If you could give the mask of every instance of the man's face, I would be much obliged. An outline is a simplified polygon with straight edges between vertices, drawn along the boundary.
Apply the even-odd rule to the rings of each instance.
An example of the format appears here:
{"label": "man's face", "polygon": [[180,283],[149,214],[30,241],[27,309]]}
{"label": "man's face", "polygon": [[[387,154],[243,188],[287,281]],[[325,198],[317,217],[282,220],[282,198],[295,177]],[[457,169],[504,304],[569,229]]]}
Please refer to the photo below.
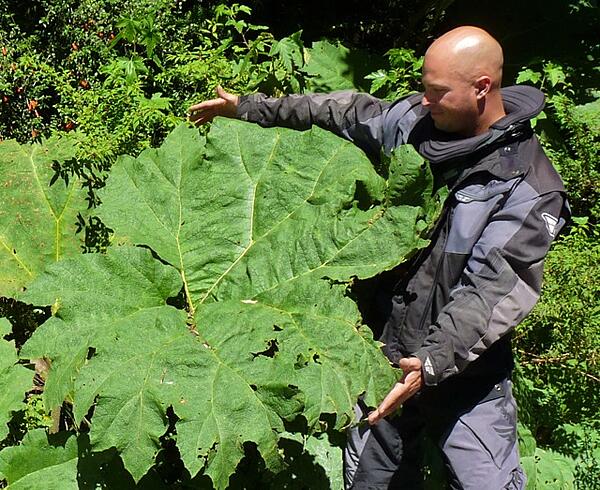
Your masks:
{"label": "man's face", "polygon": [[421,104],[429,109],[436,128],[449,133],[456,133],[466,136],[472,136],[477,124],[479,116],[479,111],[476,88],[473,83],[469,82],[466,76],[462,76],[458,68],[449,66],[448,60],[442,60],[437,57],[426,57],[423,68],[422,80],[425,90]]}

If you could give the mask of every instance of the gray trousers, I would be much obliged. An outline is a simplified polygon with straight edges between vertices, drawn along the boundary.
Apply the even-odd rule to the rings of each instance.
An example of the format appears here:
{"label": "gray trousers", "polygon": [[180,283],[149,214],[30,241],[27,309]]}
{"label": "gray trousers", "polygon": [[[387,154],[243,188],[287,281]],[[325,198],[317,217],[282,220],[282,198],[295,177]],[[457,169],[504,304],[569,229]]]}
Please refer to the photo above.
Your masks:
{"label": "gray trousers", "polygon": [[[419,489],[423,487],[423,477],[421,473],[423,453],[422,449],[423,435],[426,430],[440,449],[448,472],[448,487],[454,489],[483,489],[492,490],[525,488],[526,478],[520,466],[516,430],[516,404],[511,391],[511,381],[505,380],[492,385],[487,384],[474,388],[465,383],[456,386],[450,385],[441,390],[434,389],[431,394],[420,395],[404,404],[400,415],[382,420],[374,426],[363,425],[349,430],[344,455],[345,488],[358,490],[385,489]],[[356,408],[358,421],[366,415],[366,407],[360,401]]]}

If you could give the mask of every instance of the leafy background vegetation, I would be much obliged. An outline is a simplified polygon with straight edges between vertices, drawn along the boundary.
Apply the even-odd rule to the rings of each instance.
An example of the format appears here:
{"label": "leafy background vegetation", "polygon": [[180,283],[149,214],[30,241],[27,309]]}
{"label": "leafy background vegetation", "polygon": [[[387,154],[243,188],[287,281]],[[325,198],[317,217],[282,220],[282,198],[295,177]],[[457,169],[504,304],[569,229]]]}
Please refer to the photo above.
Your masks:
{"label": "leafy background vegetation", "polygon": [[[548,255],[542,300],[515,333],[514,347],[518,362],[514,380],[520,408],[522,457],[530,478],[529,488],[600,488],[600,333],[600,203],[600,71],[599,8],[596,1],[502,2],[437,0],[368,2],[335,0],[274,2],[267,0],[249,0],[245,5],[215,2],[128,0],[36,0],[28,3],[0,0],[0,138],[25,144],[38,143],[47,146],[47,138],[59,137],[69,156],[55,159],[56,179],[80,179],[86,190],[90,210],[79,217],[78,234],[83,252],[105,251],[112,234],[93,212],[99,203],[98,190],[103,187],[118,154],[138,155],[145,148],[159,145],[167,134],[184,119],[188,105],[213,96],[217,83],[238,94],[258,90],[271,94],[357,88],[390,100],[419,88],[421,54],[434,36],[458,24],[476,24],[488,29],[505,46],[505,84],[530,83],[543,89],[548,96],[546,109],[534,126],[567,186],[575,219]],[[264,486],[302,488],[298,475],[311,475],[312,488],[329,486],[340,442],[333,434],[333,445],[307,447],[290,437],[288,450],[289,470],[274,476],[264,469],[255,448],[249,447],[230,486],[251,488]],[[69,428],[69,406],[56,414],[43,405],[39,394],[44,376],[44,365],[36,365],[36,385],[29,391],[23,409],[13,413],[3,445],[10,448],[26,438],[38,437],[36,429]],[[10,320],[12,332],[4,336],[19,348],[51,311],[15,301],[0,291],[0,315]],[[165,434],[157,461],[159,480],[166,484],[185,481],[170,434]],[[113,462],[111,478],[120,478],[120,486],[134,485],[121,464]],[[87,451],[82,435],[79,452]],[[435,475],[436,461],[430,465]]]}

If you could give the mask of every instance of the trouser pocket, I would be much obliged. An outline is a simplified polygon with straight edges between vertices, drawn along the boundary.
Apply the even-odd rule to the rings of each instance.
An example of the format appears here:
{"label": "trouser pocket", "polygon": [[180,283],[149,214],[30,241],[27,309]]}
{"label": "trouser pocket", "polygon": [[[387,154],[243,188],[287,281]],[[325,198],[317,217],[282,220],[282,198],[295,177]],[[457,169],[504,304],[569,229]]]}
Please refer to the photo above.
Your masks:
{"label": "trouser pocket", "polygon": [[445,438],[441,442],[441,447],[454,479],[453,488],[471,489],[492,488],[504,488],[511,480],[515,471],[520,471],[516,430],[516,405],[510,389],[510,381],[505,381],[499,385],[496,385],[490,394],[468,412],[460,416]]}

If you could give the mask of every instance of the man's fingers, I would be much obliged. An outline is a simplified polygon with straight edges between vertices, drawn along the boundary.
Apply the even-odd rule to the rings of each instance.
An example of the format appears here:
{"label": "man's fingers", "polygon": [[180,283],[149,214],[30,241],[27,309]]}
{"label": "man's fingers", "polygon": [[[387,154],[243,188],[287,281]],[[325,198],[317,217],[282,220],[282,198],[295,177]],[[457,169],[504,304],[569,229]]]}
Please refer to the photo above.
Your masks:
{"label": "man's fingers", "polygon": [[379,406],[372,412],[368,415],[368,420],[371,425],[377,423],[380,419],[385,417],[395,410],[408,399],[420,390],[423,383],[421,369],[422,363],[417,357],[410,357],[399,360],[399,365],[404,374],[401,380],[397,382]]}
{"label": "man's fingers", "polygon": [[193,115],[189,117],[190,121],[198,125],[201,125],[211,121],[214,117],[214,115],[209,116],[205,115]]}
{"label": "man's fingers", "polygon": [[422,366],[421,362],[418,358],[414,357],[404,358],[400,359],[399,363],[398,363],[403,372],[403,375],[400,381],[404,382],[409,373],[416,371],[420,371]]}
{"label": "man's fingers", "polygon": [[215,99],[207,101],[191,106],[188,110],[190,114],[189,119],[193,122],[198,125],[204,124],[211,121],[216,116],[220,114],[225,101],[222,99]]}
{"label": "man's fingers", "polygon": [[374,424],[394,411],[406,398],[407,390],[407,386],[402,383],[397,383],[388,394],[378,408],[368,415],[369,424],[373,425]]}
{"label": "man's fingers", "polygon": [[201,103],[189,107],[188,111],[190,113],[204,110],[217,108],[223,105],[224,101],[221,99],[212,99],[210,100],[201,102]]}
{"label": "man's fingers", "polygon": [[399,367],[405,372],[409,371],[420,370],[421,368],[421,362],[419,358],[415,357],[406,357],[399,360]]}
{"label": "man's fingers", "polygon": [[208,110],[203,109],[192,112],[189,117],[191,122],[202,124],[213,119],[217,113],[213,110]]}
{"label": "man's fingers", "polygon": [[382,417],[383,419],[383,415],[381,415],[379,410],[378,408],[368,414],[368,421],[369,425],[373,425],[377,423]]}

